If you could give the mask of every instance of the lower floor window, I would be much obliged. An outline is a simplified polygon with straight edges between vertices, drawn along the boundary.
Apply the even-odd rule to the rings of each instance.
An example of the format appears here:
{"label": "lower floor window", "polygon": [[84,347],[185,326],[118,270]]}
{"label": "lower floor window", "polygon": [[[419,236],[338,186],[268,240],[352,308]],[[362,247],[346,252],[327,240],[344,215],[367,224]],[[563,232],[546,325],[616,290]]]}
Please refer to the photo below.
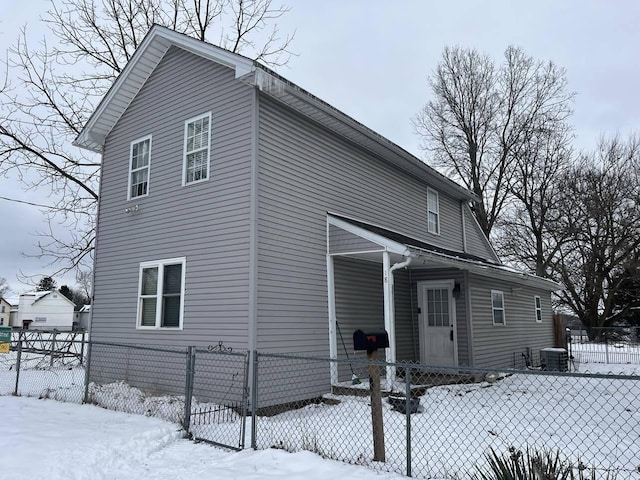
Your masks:
{"label": "lower floor window", "polygon": [[176,258],[151,262],[145,262],[140,265],[138,320],[138,328],[182,328],[185,268],[185,258]]}

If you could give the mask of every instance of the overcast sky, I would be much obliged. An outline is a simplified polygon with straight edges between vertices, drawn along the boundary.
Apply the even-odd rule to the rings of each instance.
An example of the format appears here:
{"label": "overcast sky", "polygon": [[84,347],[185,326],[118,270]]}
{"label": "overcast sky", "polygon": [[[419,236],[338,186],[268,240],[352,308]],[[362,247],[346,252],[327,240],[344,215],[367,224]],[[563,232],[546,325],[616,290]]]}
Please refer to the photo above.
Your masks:
{"label": "overcast sky", "polygon": [[[454,45],[476,48],[499,60],[507,45],[518,45],[535,58],[553,61],[567,70],[569,88],[577,93],[573,123],[576,129],[576,145],[581,148],[592,148],[601,134],[640,132],[640,96],[637,92],[640,76],[640,1],[538,1],[533,2],[495,1],[427,1],[323,0],[319,1],[290,1],[291,11],[279,22],[282,33],[296,31],[293,50],[298,53],[279,73],[420,157],[418,139],[412,131],[411,119],[431,95],[425,78],[433,71],[445,46]],[[51,272],[38,261],[22,257],[20,251],[35,251],[33,232],[44,229],[42,214],[35,208],[0,200],[0,223],[3,227],[0,243],[0,277],[5,276],[15,291],[26,290],[16,277],[20,269],[27,274],[39,275]],[[34,35],[45,31],[37,21],[47,8],[47,0],[0,0],[0,53],[4,53],[17,36],[19,26],[27,22]],[[0,178],[0,196],[22,195],[14,180]],[[37,202],[37,195],[30,193],[27,198]],[[57,279],[60,284],[73,279]]]}

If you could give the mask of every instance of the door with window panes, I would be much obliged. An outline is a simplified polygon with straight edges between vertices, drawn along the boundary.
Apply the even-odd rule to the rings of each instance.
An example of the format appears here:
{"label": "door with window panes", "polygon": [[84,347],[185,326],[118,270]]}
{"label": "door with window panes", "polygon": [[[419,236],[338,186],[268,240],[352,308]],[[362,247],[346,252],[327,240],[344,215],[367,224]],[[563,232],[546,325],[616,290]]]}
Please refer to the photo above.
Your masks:
{"label": "door with window panes", "polygon": [[419,282],[418,289],[420,308],[419,322],[421,333],[421,362],[428,365],[441,366],[457,366],[457,352],[455,318],[455,300],[452,294],[453,282]]}

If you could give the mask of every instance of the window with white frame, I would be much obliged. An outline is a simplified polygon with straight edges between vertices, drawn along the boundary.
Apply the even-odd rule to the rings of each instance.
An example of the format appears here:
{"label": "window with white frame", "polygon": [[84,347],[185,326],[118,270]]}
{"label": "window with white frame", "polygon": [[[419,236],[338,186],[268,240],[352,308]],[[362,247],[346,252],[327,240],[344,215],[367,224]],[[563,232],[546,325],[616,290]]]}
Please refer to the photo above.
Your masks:
{"label": "window with white frame", "polygon": [[494,325],[505,325],[504,295],[502,291],[493,290],[491,291],[492,309],[492,317]]}
{"label": "window with white frame", "polygon": [[138,328],[148,328],[152,329],[167,328],[177,329],[182,328],[182,323],[184,300],[185,258],[170,259],[143,263],[140,266],[138,316]]}
{"label": "window with white frame", "polygon": [[540,323],[541,321],[542,323],[542,313],[541,300],[540,296],[536,296],[534,297],[535,301],[535,310],[536,322]]}
{"label": "window with white frame", "polygon": [[130,152],[130,166],[129,189],[129,199],[147,195],[148,194],[149,172],[151,144],[151,135],[142,139],[137,140],[131,143]]}
{"label": "window with white frame", "polygon": [[183,184],[190,184],[208,179],[209,175],[210,151],[210,145],[211,113],[208,113],[186,121],[185,126],[184,168],[183,177]]}
{"label": "window with white frame", "polygon": [[440,233],[439,222],[439,196],[437,191],[428,188],[427,192],[428,230],[429,233],[438,234]]}

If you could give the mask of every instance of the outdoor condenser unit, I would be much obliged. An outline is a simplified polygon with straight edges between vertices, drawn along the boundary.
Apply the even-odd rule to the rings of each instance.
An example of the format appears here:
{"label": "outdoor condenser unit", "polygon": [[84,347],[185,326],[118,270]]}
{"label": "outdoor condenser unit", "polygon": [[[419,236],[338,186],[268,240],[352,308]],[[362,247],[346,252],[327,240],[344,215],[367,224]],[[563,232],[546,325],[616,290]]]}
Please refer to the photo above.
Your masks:
{"label": "outdoor condenser unit", "polygon": [[545,348],[540,350],[540,361],[542,370],[564,372],[568,371],[568,357],[566,349],[562,348]]}

